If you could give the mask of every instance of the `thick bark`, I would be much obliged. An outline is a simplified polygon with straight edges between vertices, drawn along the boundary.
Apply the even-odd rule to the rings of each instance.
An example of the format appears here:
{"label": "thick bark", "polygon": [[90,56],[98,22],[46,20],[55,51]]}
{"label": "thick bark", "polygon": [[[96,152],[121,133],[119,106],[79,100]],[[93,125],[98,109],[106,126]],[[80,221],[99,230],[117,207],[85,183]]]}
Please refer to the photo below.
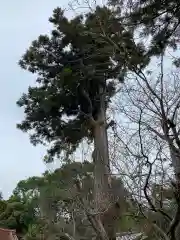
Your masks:
{"label": "thick bark", "polygon": [[110,174],[109,154],[108,149],[108,140],[107,136],[106,119],[105,97],[105,92],[103,88],[100,88],[100,107],[96,123],[93,129],[94,143],[94,163],[95,167],[94,172],[95,179],[94,190],[94,194],[95,202],[97,210],[102,210],[98,208],[104,208],[103,205],[103,200],[107,198],[107,194],[109,186],[108,181]]}
{"label": "thick bark", "polygon": [[[94,129],[94,166],[95,164],[94,171],[95,181],[94,188],[94,192],[96,207],[96,208],[105,208],[103,207],[102,207],[103,201],[107,198],[107,194],[109,186],[110,169],[109,166],[108,148],[106,136],[105,130],[106,131],[104,124],[99,125],[99,123]],[[102,195],[106,194],[105,195],[105,196]]]}
{"label": "thick bark", "polygon": [[109,158],[108,144],[107,129],[106,117],[105,100],[105,96],[101,92],[101,107],[98,115],[97,124],[95,124],[93,129],[94,141],[94,151],[93,158],[95,167],[94,168],[94,194],[95,206],[96,210],[99,214],[98,215],[99,220],[101,221],[107,234],[109,239],[112,240],[116,239],[116,223],[115,216],[117,215],[119,208],[115,203],[112,197],[111,180],[111,176]]}
{"label": "thick bark", "polygon": [[171,146],[169,146],[170,152],[172,163],[174,169],[175,177],[176,175],[176,180],[178,180],[179,182],[180,178],[179,180],[180,174],[180,151],[173,146],[169,145]]}
{"label": "thick bark", "polygon": [[173,240],[179,239],[179,237],[177,235],[178,225],[179,227],[180,221],[180,154],[179,150],[174,147],[175,146],[170,145],[169,148],[170,148],[170,152],[173,168],[174,168],[175,178],[176,181],[174,187],[174,193],[177,205],[176,213],[170,225],[169,231],[170,239]]}

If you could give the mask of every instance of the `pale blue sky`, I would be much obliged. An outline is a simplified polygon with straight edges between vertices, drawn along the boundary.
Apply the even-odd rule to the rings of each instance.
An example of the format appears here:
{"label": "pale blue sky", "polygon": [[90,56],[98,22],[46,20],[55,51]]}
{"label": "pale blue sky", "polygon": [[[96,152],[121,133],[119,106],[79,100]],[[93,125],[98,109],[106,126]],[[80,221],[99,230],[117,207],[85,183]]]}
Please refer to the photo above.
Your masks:
{"label": "pale blue sky", "polygon": [[45,151],[42,147],[34,147],[29,143],[28,135],[16,129],[16,123],[23,119],[23,111],[16,106],[16,101],[21,95],[21,93],[27,90],[28,85],[32,83],[34,79],[33,75],[22,71],[17,64],[18,61],[25,50],[30,44],[32,40],[36,39],[39,34],[46,33],[51,29],[51,25],[48,23],[48,19],[51,15],[54,8],[63,5],[63,1],[53,0],[18,0],[14,1],[10,0],[0,2],[0,105],[0,169],[0,190],[2,190],[4,197],[7,198],[14,188],[18,181],[32,175],[37,175],[44,171],[45,167],[42,161],[42,158]]}

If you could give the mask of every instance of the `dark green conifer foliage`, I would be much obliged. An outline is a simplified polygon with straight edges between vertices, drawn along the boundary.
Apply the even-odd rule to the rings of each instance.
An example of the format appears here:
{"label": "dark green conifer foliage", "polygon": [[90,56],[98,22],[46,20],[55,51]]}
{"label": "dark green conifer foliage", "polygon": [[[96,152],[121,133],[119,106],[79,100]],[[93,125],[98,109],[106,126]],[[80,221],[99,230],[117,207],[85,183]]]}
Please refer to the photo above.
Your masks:
{"label": "dark green conifer foliage", "polygon": [[[157,56],[161,54],[165,50],[167,46],[173,48],[175,51],[177,48],[177,44],[179,43],[180,33],[179,29],[180,25],[180,2],[177,0],[140,0],[142,1],[132,0],[124,1],[124,3],[120,0],[110,0],[110,5],[114,4],[115,6],[119,6],[126,3],[126,7],[131,7],[126,15],[126,19],[129,18],[128,24],[134,27],[141,27],[142,31],[142,36],[147,36],[151,35],[152,39],[150,47],[148,53],[151,56]],[[131,13],[129,17],[129,12]]]}
{"label": "dark green conifer foliage", "polygon": [[[143,62],[144,50],[141,45],[137,46],[134,42],[132,33],[125,30],[122,25],[118,22],[110,10],[105,7],[101,8],[97,7],[95,12],[87,14],[86,17],[78,16],[70,20],[65,17],[63,11],[59,8],[54,9],[53,16],[48,20],[53,24],[54,28],[50,36],[46,35],[40,35],[38,39],[34,41],[20,61],[20,66],[25,69],[37,75],[36,86],[29,87],[28,92],[21,97],[17,103],[19,106],[24,108],[25,118],[17,127],[25,132],[29,132],[31,141],[34,145],[39,144],[51,144],[48,154],[48,161],[52,161],[54,156],[64,150],[70,152],[74,151],[83,138],[92,139],[92,133],[88,127],[86,120],[91,117],[95,120],[99,110],[99,102],[100,98],[99,87],[101,86],[105,89],[106,95],[106,107],[108,107],[109,102],[115,91],[116,86],[114,79],[121,75],[120,81],[123,81],[127,69],[131,69]],[[112,41],[116,43],[116,48],[107,41]],[[110,56],[117,64],[116,68],[110,59]],[[113,80],[107,82],[110,78]],[[101,34],[104,32],[105,37]]]}

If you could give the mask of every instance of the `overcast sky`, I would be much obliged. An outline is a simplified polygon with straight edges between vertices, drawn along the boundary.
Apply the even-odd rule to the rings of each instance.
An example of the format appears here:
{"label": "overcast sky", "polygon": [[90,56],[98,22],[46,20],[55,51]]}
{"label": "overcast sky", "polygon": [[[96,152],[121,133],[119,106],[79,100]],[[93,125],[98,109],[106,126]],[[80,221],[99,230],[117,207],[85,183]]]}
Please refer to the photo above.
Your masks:
{"label": "overcast sky", "polygon": [[17,63],[21,56],[29,46],[32,40],[36,39],[39,34],[46,33],[51,29],[51,25],[48,22],[48,18],[51,16],[53,8],[64,5],[62,0],[33,0],[29,1],[19,0],[14,1],[10,0],[0,2],[0,92],[0,144],[0,190],[2,190],[5,199],[9,196],[19,180],[27,178],[29,176],[41,174],[45,169],[42,159],[45,150],[41,147],[34,147],[29,143],[28,135],[16,129],[16,124],[23,119],[23,111],[16,106],[16,101],[27,88],[34,80],[34,76],[21,70]]}
{"label": "overcast sky", "polygon": [[[19,0],[8,0],[0,2],[0,92],[0,145],[0,189],[3,193],[4,198],[7,198],[15,187],[18,181],[34,175],[40,175],[46,168],[42,160],[45,150],[41,147],[34,147],[29,143],[28,135],[16,129],[16,124],[23,119],[23,111],[16,106],[16,102],[23,92],[26,92],[28,87],[34,80],[34,76],[27,72],[21,70],[17,63],[21,56],[29,46],[32,40],[36,39],[39,34],[47,33],[51,30],[51,26],[48,22],[48,19],[52,14],[53,9],[58,6],[66,6],[68,1],[66,0],[33,0],[29,1]],[[72,16],[72,12],[68,11],[67,15]],[[153,67],[157,67],[155,63]]]}

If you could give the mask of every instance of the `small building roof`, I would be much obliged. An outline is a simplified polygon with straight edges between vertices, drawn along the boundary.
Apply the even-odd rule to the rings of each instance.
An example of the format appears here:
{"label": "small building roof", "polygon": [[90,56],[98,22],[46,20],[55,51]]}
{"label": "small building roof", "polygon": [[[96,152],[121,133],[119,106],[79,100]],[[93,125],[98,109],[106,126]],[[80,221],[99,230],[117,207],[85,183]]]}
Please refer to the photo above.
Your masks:
{"label": "small building roof", "polygon": [[17,236],[16,235],[16,231],[14,230],[0,228],[0,240],[18,240]]}

